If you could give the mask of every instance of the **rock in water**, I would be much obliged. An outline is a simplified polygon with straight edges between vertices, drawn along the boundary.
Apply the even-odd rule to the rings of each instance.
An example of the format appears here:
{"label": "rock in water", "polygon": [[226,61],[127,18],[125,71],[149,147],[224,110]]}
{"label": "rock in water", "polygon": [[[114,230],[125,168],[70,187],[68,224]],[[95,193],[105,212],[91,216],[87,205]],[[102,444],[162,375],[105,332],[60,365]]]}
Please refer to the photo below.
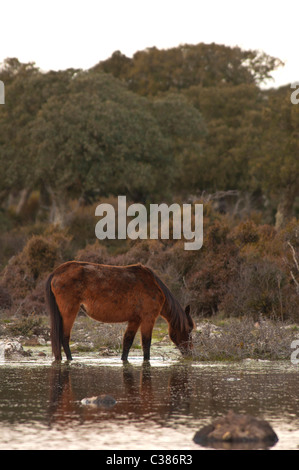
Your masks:
{"label": "rock in water", "polygon": [[106,408],[110,408],[116,404],[116,400],[111,396],[107,395],[102,395],[93,397],[87,398],[85,398],[81,400],[81,404],[86,405],[91,405],[100,407],[101,406]]}
{"label": "rock in water", "polygon": [[[216,419],[212,424],[205,426],[195,434],[193,441],[203,446],[204,446],[233,448],[233,444],[248,444],[248,447],[271,447],[278,441],[278,437],[268,422],[249,415],[240,415],[236,414],[230,410],[226,416]],[[241,448],[238,445],[234,448]]]}
{"label": "rock in water", "polygon": [[21,358],[19,357],[22,357],[30,355],[30,353],[26,352],[23,348],[21,343],[19,341],[11,339],[7,339],[5,340],[0,342],[0,357],[2,361],[8,359],[13,360],[17,360]]}

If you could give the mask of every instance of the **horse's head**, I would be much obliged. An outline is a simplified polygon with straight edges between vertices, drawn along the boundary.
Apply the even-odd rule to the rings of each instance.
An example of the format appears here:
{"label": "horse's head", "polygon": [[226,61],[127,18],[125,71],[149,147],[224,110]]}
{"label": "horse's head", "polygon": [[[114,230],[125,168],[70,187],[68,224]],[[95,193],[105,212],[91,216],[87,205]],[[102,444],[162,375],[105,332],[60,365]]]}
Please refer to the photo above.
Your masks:
{"label": "horse's head", "polygon": [[185,309],[185,315],[186,317],[183,329],[175,328],[169,324],[169,334],[170,338],[179,349],[184,356],[190,354],[193,347],[191,333],[194,327],[194,323],[191,317],[190,312],[190,306],[188,305]]}

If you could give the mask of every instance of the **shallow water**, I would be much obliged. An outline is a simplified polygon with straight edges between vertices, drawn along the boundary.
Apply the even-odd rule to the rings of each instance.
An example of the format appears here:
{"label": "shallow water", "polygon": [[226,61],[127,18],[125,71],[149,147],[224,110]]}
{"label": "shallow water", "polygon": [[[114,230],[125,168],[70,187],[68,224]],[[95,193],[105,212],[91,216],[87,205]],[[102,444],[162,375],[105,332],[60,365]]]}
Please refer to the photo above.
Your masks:
{"label": "shallow water", "polygon": [[[299,395],[298,391],[299,367],[288,362],[246,361],[239,363],[197,363],[153,358],[150,364],[143,364],[141,357],[131,357],[129,364],[123,365],[119,358],[75,357],[72,363],[53,364],[45,359],[0,363],[0,449],[98,449],[115,450],[162,449],[175,450],[204,449],[192,441],[195,432],[215,418],[224,415],[230,408],[239,413],[248,413],[268,420],[280,439],[272,449],[299,449]],[[116,404],[110,407],[82,405],[82,398],[108,394],[116,399]]]}

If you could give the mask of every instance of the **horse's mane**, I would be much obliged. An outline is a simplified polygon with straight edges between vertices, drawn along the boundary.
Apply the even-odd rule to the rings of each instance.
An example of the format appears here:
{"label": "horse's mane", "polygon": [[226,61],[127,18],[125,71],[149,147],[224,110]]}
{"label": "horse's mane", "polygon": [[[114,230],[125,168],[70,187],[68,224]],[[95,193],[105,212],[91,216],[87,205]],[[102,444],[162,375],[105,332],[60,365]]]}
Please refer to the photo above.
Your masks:
{"label": "horse's mane", "polygon": [[[182,332],[188,328],[188,320],[184,311],[177,299],[173,295],[169,289],[157,275],[149,267],[142,266],[151,273],[159,287],[162,291],[165,297],[165,303],[163,309],[165,312],[165,308],[168,314],[169,320],[173,328],[178,329]],[[163,317],[163,310],[162,312],[161,312]]]}

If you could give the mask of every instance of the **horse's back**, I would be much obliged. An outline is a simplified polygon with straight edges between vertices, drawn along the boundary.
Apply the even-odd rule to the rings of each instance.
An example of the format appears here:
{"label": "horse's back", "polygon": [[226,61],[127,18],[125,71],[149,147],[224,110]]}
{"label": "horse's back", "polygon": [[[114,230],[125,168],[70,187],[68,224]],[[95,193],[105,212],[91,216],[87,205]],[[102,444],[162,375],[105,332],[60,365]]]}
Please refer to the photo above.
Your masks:
{"label": "horse's back", "polygon": [[83,305],[87,313],[93,318],[106,322],[130,321],[130,319],[144,315],[158,315],[164,302],[164,295],[155,280],[153,273],[147,268],[140,264],[124,266],[114,266],[75,261],[71,261],[60,266],[53,272],[52,286],[59,301],[74,305],[78,308]]}
{"label": "horse's back", "polygon": [[54,285],[57,281],[67,283],[80,282],[81,287],[86,287],[89,283],[102,284],[108,284],[112,287],[113,283],[117,284],[118,288],[121,284],[133,287],[137,284],[144,284],[145,288],[156,285],[153,275],[149,269],[140,264],[136,264],[124,266],[118,266],[76,261],[69,261],[59,266],[53,273],[53,279]]}

